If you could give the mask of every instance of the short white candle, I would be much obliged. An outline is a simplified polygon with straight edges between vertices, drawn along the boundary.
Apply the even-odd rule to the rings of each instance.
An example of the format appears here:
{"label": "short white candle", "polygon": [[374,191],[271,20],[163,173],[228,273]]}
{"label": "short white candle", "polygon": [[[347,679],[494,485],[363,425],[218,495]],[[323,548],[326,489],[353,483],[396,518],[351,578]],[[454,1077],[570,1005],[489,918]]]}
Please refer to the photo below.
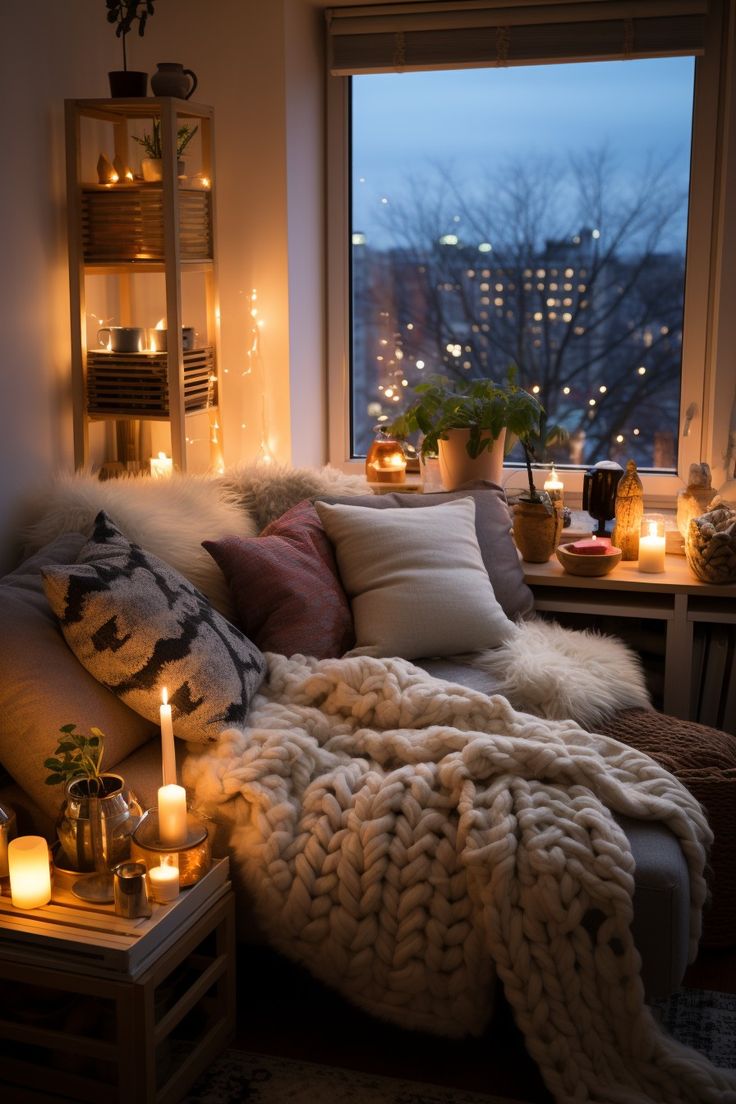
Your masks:
{"label": "short white candle", "polygon": [[168,693],[165,686],[162,690],[162,703],[160,707],[160,719],[162,754],[162,780],[164,785],[176,784],[177,778],[175,747],[172,718],[172,709],[168,701]]}
{"label": "short white candle", "polygon": [[184,845],[187,839],[187,824],[186,793],[185,788],[174,784],[170,784],[159,787],[158,796],[159,834],[161,843],[171,847],[178,847]]}
{"label": "short white candle", "polygon": [[179,893],[179,871],[177,866],[172,863],[162,861],[161,865],[149,868],[148,874],[152,895],[155,901],[162,904],[168,903],[176,899]]}
{"label": "short white candle", "polygon": [[648,523],[645,521],[643,525],[639,543],[639,554],[638,567],[640,572],[649,573],[660,573],[665,571],[666,540],[664,535],[659,535],[657,529],[657,523],[653,521]]}
{"label": "short white candle", "polygon": [[48,903],[51,897],[51,886],[48,844],[42,836],[22,836],[10,841],[8,848],[8,861],[12,902],[13,906],[23,909],[32,909],[40,907]]}
{"label": "short white candle", "polygon": [[149,462],[150,464],[150,473],[153,478],[165,478],[171,476],[173,472],[173,460],[163,452],[159,452],[157,457],[151,457]]}

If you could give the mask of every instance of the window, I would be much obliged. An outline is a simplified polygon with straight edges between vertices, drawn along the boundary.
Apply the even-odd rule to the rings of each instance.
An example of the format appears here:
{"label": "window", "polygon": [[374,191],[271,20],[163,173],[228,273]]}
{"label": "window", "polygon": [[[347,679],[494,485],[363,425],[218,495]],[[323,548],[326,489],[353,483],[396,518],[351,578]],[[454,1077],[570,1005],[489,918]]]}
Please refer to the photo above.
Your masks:
{"label": "window", "polygon": [[[340,8],[346,26],[331,31],[333,77],[330,94],[332,151],[344,161],[340,172],[333,161],[329,180],[342,189],[343,222],[331,224],[331,414],[333,462],[364,455],[375,425],[390,421],[410,400],[413,385],[427,374],[500,377],[513,362],[522,385],[538,393],[551,419],[569,430],[569,444],[550,453],[558,462],[586,466],[600,459],[635,460],[649,476],[647,492],[673,493],[673,477],[704,456],[703,414],[707,369],[706,344],[719,49],[695,60],[705,42],[719,43],[718,27],[708,27],[697,13],[677,23],[668,0],[661,0],[659,18],[622,24],[630,49],[603,43],[610,24],[567,24],[552,35],[548,8],[519,4],[531,21],[519,28],[498,28],[493,3],[481,8],[493,46],[478,44],[483,34],[460,24],[454,43],[447,29],[460,5],[418,3],[424,24],[415,26],[402,4],[399,30],[387,35],[391,9],[381,9],[378,28]],[[427,24],[442,16],[441,51],[484,52],[486,60],[438,57]],[[396,73],[384,54],[387,50],[411,71]],[[597,14],[621,7],[612,0],[596,0]]]}
{"label": "window", "polygon": [[367,75],[352,77],[351,284],[351,390],[353,455],[365,455],[375,425],[388,422],[411,401],[414,385],[433,372],[456,378],[503,377],[512,363],[521,385],[538,394],[550,420],[569,432],[568,445],[553,449],[555,461],[588,465],[602,459],[635,459],[640,469],[676,470],[677,456],[694,61],[691,57],[523,67]]}

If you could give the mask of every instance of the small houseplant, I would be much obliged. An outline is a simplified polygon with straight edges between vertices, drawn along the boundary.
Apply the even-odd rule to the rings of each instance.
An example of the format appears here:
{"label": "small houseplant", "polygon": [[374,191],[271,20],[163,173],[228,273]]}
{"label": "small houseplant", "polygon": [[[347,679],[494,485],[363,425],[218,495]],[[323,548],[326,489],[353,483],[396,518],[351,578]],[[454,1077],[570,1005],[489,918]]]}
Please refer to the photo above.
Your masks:
{"label": "small houseplant", "polygon": [[[141,137],[133,136],[134,140],[145,150],[147,157],[142,160],[141,168],[145,180],[150,182],[161,180],[163,175],[162,164],[162,144],[160,119],[153,119],[151,133],[144,133]],[[198,130],[197,126],[182,125],[177,131],[176,142],[176,150],[178,162],[177,170],[180,176],[184,170],[184,163],[180,160],[184,151]]]}
{"label": "small houseplant", "polygon": [[443,485],[449,490],[474,478],[484,478],[500,483],[504,455],[508,454],[517,438],[523,441],[539,434],[544,411],[536,397],[517,385],[513,365],[502,383],[488,379],[451,380],[443,376],[433,376],[414,388],[418,398],[387,427],[391,433],[404,438],[418,431],[423,434],[420,451],[423,457],[439,454]]}
{"label": "small houseplant", "polygon": [[45,760],[43,765],[51,772],[45,780],[46,785],[64,785],[65,800],[56,826],[61,845],[72,868],[79,871],[106,871],[108,866],[126,857],[129,836],[142,812],[135,798],[125,796],[122,776],[101,770],[105,736],[99,728],[91,727],[89,736],[76,732],[75,724],[66,724],[59,730],[62,734],[52,757]]}
{"label": "small houseplant", "polygon": [[107,21],[115,26],[116,36],[122,40],[123,69],[109,72],[111,97],[137,97],[146,96],[147,88],[148,74],[140,71],[128,70],[127,63],[127,48],[126,39],[134,24],[138,22],[138,33],[140,37],[144,36],[147,19],[154,14],[153,0],[106,0]]}

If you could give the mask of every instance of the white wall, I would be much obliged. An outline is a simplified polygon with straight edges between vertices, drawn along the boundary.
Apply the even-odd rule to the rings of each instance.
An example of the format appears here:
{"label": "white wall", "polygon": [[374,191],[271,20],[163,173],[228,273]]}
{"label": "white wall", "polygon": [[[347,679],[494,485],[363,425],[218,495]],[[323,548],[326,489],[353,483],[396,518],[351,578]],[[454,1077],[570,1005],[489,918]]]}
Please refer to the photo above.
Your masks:
{"label": "white wall", "polygon": [[[222,330],[225,463],[255,458],[263,437],[275,459],[306,464],[324,463],[324,310],[322,270],[321,18],[304,0],[158,0],[144,38],[129,36],[129,67],[154,72],[157,60],[178,60],[198,73],[197,100],[215,107],[218,242]],[[0,189],[0,230],[4,256],[0,301],[0,326],[4,336],[0,374],[0,566],[6,568],[11,552],[11,535],[20,501],[42,476],[73,464],[70,394],[68,295],[65,225],[64,99],[108,96],[107,70],[121,67],[120,47],[100,0],[25,0],[4,10],[0,86],[7,109]],[[251,289],[256,288],[261,330],[261,362],[246,376]],[[294,388],[290,384],[290,352],[294,362]],[[292,451],[292,418],[297,424]]]}

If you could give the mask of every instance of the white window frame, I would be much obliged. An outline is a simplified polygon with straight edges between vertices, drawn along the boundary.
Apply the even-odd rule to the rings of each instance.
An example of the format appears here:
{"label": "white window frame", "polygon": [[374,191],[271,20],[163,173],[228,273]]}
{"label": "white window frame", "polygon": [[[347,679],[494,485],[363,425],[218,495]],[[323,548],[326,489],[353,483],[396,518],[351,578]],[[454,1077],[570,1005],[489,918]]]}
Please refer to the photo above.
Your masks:
{"label": "white window frame", "polygon": [[[725,103],[734,59],[718,1],[714,0],[707,25],[704,56],[696,58],[694,107],[683,332],[678,464],[677,474],[641,474],[648,505],[672,506],[677,492],[686,484],[689,465],[717,455],[714,428],[719,377],[715,335],[719,305],[719,278],[722,268],[724,197],[736,190],[736,171],[732,154],[728,181],[725,137],[729,118]],[[349,77],[327,75],[327,222],[328,412],[330,464],[348,472],[363,472],[364,460],[350,456],[350,248]],[[583,471],[565,471],[566,498],[573,506],[582,491]],[[517,466],[507,466],[506,490],[522,489],[524,476]],[[686,410],[695,408],[696,414],[686,424]]]}

